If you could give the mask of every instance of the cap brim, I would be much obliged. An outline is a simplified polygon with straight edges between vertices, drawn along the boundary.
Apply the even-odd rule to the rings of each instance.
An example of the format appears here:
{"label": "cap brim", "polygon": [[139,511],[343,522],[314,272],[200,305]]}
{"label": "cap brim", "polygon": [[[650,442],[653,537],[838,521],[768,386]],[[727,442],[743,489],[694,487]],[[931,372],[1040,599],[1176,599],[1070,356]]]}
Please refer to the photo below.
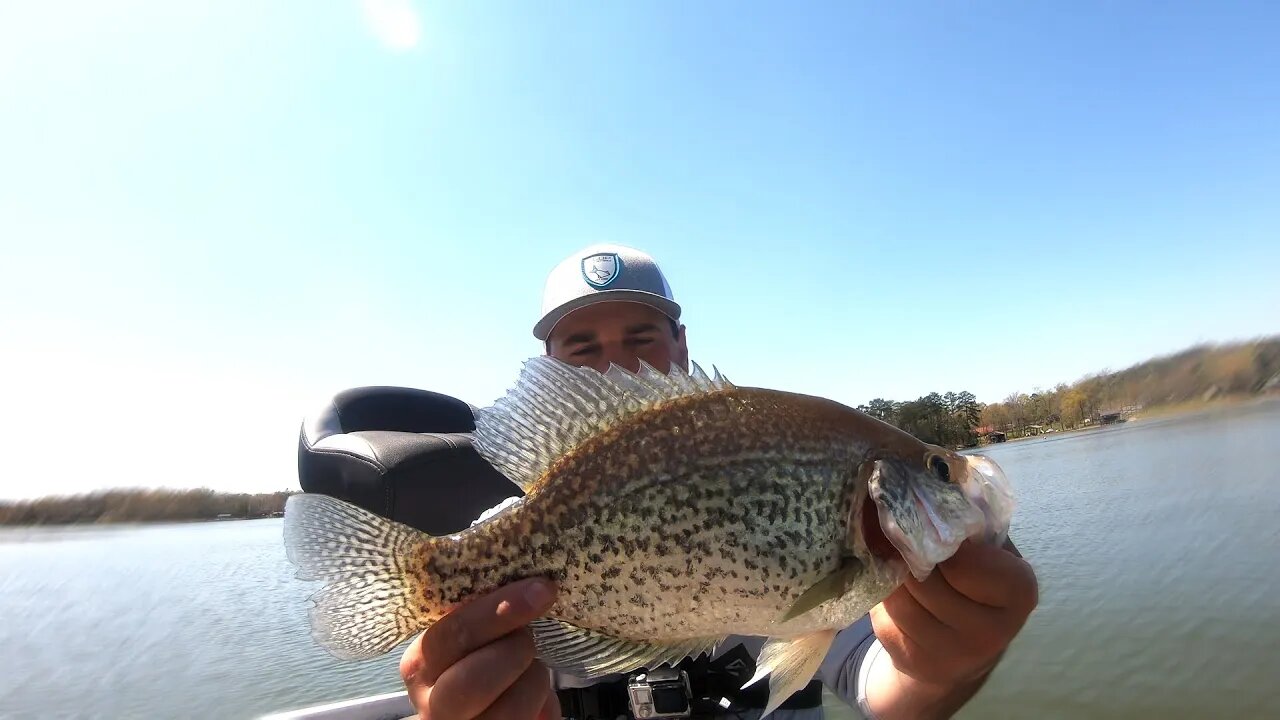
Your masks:
{"label": "cap brim", "polygon": [[545,342],[556,324],[571,312],[601,302],[635,302],[655,308],[673,320],[678,321],[682,311],[678,304],[662,296],[644,291],[619,289],[591,293],[566,302],[548,313],[533,327],[533,334],[537,339]]}

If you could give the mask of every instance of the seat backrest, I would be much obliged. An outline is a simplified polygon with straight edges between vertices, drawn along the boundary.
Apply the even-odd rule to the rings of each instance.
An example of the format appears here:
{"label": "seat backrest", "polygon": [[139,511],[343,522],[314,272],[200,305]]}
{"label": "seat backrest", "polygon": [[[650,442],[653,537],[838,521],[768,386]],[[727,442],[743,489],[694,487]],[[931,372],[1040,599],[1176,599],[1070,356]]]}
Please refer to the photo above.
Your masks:
{"label": "seat backrest", "polygon": [[465,528],[485,510],[507,498],[521,494],[518,488],[477,454],[471,440],[475,420],[471,406],[450,396],[418,389],[378,386],[348,389],[332,397],[320,410],[304,419],[299,441],[299,482],[303,491],[333,496],[434,535],[450,534]]}

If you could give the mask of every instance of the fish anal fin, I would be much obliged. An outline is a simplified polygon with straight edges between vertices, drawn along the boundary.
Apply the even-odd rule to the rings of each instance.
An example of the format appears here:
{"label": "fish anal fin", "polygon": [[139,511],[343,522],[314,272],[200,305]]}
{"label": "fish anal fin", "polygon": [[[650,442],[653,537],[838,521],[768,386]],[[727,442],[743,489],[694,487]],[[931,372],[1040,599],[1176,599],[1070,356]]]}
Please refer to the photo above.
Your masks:
{"label": "fish anal fin", "polygon": [[769,675],[769,699],[761,718],[768,716],[790,697],[804,688],[816,674],[832,643],[836,633],[835,629],[825,629],[792,638],[770,638],[764,645],[757,659],[756,673],[742,688],[748,687],[762,679],[765,675]]}
{"label": "fish anal fin", "polygon": [[551,618],[539,618],[530,624],[538,656],[547,666],[560,671],[588,678],[609,674],[629,672],[643,667],[653,669],[663,664],[673,666],[687,657],[696,657],[703,653],[712,653],[722,638],[691,638],[668,643],[653,643],[620,638]]}

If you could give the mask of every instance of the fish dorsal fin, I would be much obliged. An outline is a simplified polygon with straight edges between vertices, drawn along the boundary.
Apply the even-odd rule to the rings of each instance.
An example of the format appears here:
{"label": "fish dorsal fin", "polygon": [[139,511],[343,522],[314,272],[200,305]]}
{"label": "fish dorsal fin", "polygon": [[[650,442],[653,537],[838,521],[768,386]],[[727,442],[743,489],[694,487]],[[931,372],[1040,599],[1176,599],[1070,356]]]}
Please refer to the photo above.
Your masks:
{"label": "fish dorsal fin", "polygon": [[608,674],[629,672],[643,667],[652,670],[663,664],[674,666],[687,657],[695,658],[704,653],[711,655],[723,638],[697,638],[666,644],[639,642],[619,638],[551,618],[538,618],[530,624],[538,656],[548,667],[584,678],[592,678]]}
{"label": "fish dorsal fin", "polygon": [[664,374],[642,361],[639,372],[634,373],[613,364],[605,374],[590,368],[579,368],[549,356],[541,356],[526,361],[515,386],[491,406],[477,411],[474,445],[481,456],[526,492],[560,458],[588,438],[635,414],[669,401],[733,387],[716,369],[710,378],[695,362],[691,373],[673,365],[669,374]]}

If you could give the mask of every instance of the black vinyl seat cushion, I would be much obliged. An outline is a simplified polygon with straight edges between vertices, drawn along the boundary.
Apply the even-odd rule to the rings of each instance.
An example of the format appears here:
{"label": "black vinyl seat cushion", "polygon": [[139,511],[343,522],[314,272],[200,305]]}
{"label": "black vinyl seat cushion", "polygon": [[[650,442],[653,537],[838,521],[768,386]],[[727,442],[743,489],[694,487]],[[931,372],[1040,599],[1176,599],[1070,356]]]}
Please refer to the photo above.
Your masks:
{"label": "black vinyl seat cushion", "polygon": [[299,481],[303,492],[330,495],[434,535],[445,535],[464,529],[485,510],[522,492],[477,454],[471,440],[475,420],[471,406],[451,396],[410,388],[378,386],[349,389],[334,396],[317,412],[305,418],[299,440]]}

